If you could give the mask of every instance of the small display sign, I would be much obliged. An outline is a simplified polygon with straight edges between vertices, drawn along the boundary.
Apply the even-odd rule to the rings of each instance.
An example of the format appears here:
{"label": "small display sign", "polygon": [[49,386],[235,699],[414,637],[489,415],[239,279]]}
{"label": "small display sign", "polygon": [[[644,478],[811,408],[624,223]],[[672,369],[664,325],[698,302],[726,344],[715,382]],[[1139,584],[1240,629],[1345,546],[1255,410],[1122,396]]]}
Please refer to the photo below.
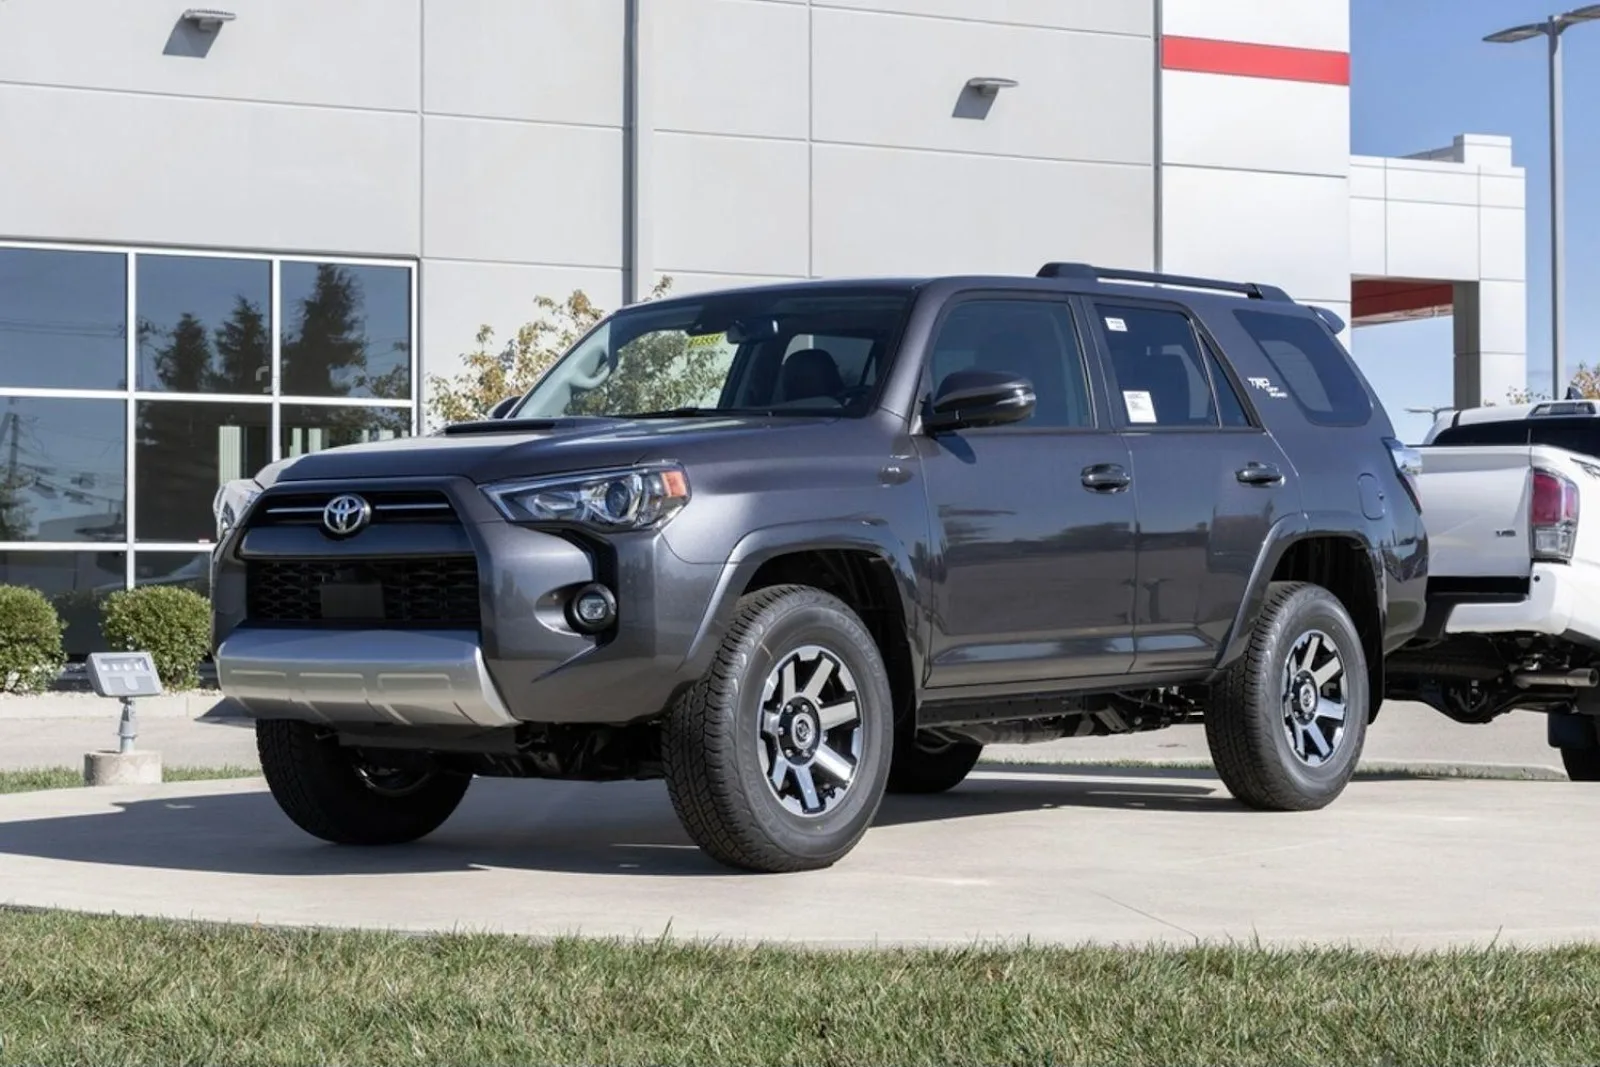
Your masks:
{"label": "small display sign", "polygon": [[103,697],[130,698],[156,696],[162,694],[162,687],[151,655],[146,652],[104,652],[89,654],[87,664],[91,684],[96,694]]}

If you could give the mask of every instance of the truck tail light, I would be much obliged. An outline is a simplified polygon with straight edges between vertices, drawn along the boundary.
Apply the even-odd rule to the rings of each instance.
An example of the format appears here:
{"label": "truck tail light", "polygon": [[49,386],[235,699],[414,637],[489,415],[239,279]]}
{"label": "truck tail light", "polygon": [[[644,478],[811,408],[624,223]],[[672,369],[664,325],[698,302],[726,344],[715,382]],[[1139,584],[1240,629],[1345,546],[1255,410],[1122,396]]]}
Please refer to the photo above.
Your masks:
{"label": "truck tail light", "polygon": [[1423,459],[1421,453],[1416,449],[1392,438],[1386,438],[1385,443],[1390,451],[1391,457],[1409,496],[1419,512],[1423,511],[1418,481],[1423,469]]}
{"label": "truck tail light", "polygon": [[1558,473],[1543,469],[1535,469],[1533,473],[1532,498],[1530,509],[1530,532],[1533,559],[1541,561],[1568,562],[1574,551],[1579,515],[1579,488],[1573,481]]}

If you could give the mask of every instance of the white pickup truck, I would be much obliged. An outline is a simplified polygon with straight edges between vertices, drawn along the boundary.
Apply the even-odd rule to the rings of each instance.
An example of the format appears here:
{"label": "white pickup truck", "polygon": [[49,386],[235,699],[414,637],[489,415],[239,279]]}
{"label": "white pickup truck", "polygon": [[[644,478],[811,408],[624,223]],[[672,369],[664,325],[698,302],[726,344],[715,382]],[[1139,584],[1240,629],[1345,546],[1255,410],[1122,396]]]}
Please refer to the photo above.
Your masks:
{"label": "white pickup truck", "polygon": [[1417,487],[1429,540],[1428,618],[1419,636],[1388,659],[1387,697],[1422,701],[1460,722],[1483,723],[1515,709],[1549,714],[1549,737],[1573,780],[1600,781],[1600,536],[1600,404],[1586,399],[1471,409],[1441,415],[1423,443]]}

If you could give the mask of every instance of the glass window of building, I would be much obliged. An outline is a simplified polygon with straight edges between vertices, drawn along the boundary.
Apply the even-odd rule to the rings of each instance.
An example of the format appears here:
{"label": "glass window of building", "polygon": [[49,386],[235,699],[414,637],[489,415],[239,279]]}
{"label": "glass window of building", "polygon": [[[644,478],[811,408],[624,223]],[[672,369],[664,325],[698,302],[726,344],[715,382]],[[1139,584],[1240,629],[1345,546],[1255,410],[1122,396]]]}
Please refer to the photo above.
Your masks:
{"label": "glass window of building", "polygon": [[413,266],[405,263],[312,261],[259,254],[101,248],[76,249],[12,243],[0,245],[0,581],[40,588],[67,621],[65,643],[73,656],[100,649],[99,604],[109,592],[135,585],[174,585],[209,593],[209,556],[214,534],[211,502],[221,482],[252,476],[275,460],[414,432]]}
{"label": "glass window of building", "polygon": [[115,253],[0,247],[0,387],[115,390],[126,388],[127,316],[126,256]]}
{"label": "glass window of building", "polygon": [[259,394],[271,393],[271,262],[259,260],[140,254],[137,263],[136,319],[138,334],[138,390],[149,392]]}

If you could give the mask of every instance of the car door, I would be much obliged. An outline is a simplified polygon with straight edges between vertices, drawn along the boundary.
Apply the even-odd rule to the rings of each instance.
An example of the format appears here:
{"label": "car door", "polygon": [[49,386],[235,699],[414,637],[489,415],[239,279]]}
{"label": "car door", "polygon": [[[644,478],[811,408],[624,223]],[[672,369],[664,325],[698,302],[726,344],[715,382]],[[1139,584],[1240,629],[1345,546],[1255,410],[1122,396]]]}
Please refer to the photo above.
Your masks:
{"label": "car door", "polygon": [[1093,335],[1105,357],[1114,418],[1130,451],[1137,504],[1137,593],[1134,613],[1135,673],[1205,668],[1213,662],[1227,636],[1268,530],[1281,514],[1300,510],[1297,477],[1285,455],[1243,404],[1240,391],[1185,307],[1168,302],[1086,299]]}
{"label": "car door", "polygon": [[1070,299],[1055,295],[993,293],[956,298],[944,309],[934,330],[922,379],[925,400],[948,373],[972,367],[1016,373],[1033,382],[1038,406],[1023,422],[920,436],[917,441],[931,516],[934,587],[927,683],[931,688],[1018,684],[1121,674],[1131,668],[1135,509],[1127,478],[1129,450],[1103,417],[1104,391],[1091,377]]}

